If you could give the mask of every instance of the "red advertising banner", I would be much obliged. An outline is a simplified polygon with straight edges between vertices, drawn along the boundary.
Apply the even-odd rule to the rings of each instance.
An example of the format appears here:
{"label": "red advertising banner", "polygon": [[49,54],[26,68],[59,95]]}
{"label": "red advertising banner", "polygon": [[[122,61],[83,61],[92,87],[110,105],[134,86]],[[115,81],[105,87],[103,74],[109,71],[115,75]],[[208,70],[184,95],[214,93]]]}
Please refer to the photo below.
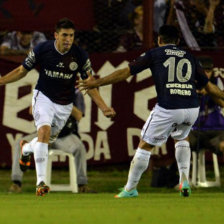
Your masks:
{"label": "red advertising banner", "polygon": [[62,0],[64,1],[56,0],[46,0],[48,1],[40,0],[5,0],[0,2],[0,29],[9,31],[12,30],[25,30],[50,31],[54,30],[55,23],[61,18],[66,17],[73,20],[77,28],[83,30],[92,29],[94,24],[93,7],[93,1],[87,0],[78,1]]}
{"label": "red advertising banner", "polygon": [[[81,121],[79,125],[82,139],[86,147],[87,153],[88,164],[111,164],[122,163],[130,161],[138,144],[141,129],[156,101],[156,94],[150,70],[145,70],[140,74],[125,81],[112,85],[105,86],[99,88],[99,92],[107,104],[116,110],[117,116],[113,119],[105,118],[102,113],[92,101],[88,95],[85,95],[86,111],[85,116]],[[23,135],[31,133],[35,131],[35,129],[32,118],[28,113],[28,109],[31,103],[32,94],[32,90],[35,86],[38,75],[37,70],[32,70],[26,77],[14,83],[9,84],[0,88],[0,121],[1,125],[0,132],[1,140],[0,155],[0,167],[11,167],[11,156],[14,149],[15,141]],[[140,52],[129,52],[118,54],[94,54],[90,56],[95,73],[101,77],[107,75],[117,69],[127,66],[130,61],[140,54]],[[19,57],[8,58],[6,57],[0,57],[0,63],[1,73],[4,74],[19,65],[23,58]],[[215,65],[215,76],[224,77],[223,53],[207,52],[201,54],[208,54],[213,57]],[[172,140],[169,140],[168,144],[156,148],[153,153],[168,158],[173,157],[174,153]]]}

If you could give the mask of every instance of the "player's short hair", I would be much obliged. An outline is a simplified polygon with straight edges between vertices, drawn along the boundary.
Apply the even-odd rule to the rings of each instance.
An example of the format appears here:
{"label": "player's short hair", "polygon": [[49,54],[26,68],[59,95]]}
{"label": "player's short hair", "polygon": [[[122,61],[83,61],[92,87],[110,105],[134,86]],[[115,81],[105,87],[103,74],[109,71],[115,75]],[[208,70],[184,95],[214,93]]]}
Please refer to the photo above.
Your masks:
{"label": "player's short hair", "polygon": [[174,44],[178,43],[179,37],[179,33],[178,29],[174,26],[170,25],[162,25],[164,26],[160,27],[159,31],[159,35],[163,42],[164,43],[166,44],[171,43],[176,43]]}
{"label": "player's short hair", "polygon": [[56,32],[60,31],[60,29],[74,29],[75,31],[75,26],[73,22],[74,21],[69,20],[71,19],[65,18],[61,18],[63,19],[60,19],[57,23],[55,27]]}
{"label": "player's short hair", "polygon": [[208,70],[212,70],[214,66],[214,65],[213,61],[211,57],[206,55],[207,56],[199,56],[198,58],[199,62],[203,69]]}

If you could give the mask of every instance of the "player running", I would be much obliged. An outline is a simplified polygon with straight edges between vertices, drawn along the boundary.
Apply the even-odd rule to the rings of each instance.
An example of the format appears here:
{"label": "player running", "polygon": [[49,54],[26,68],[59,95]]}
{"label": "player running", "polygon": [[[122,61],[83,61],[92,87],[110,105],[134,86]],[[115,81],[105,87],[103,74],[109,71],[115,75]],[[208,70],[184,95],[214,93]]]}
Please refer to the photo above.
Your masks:
{"label": "player running", "polygon": [[[59,133],[65,124],[72,111],[73,103],[74,86],[77,73],[81,74],[82,79],[88,78],[87,71],[91,72],[92,70],[90,61],[86,52],[79,47],[74,42],[75,28],[73,22],[65,18],[59,21],[56,25],[56,29],[54,34],[55,40],[50,40],[39,44],[32,50],[22,64],[22,65],[0,78],[0,85],[2,85],[16,81],[24,77],[32,69],[37,66],[39,67],[39,78],[33,94],[32,105],[32,110],[35,123],[37,129],[38,137],[33,139],[30,143],[21,142],[22,153],[21,158],[21,163],[28,164],[30,161],[29,153],[33,150],[37,177],[37,185],[36,194],[39,196],[45,195],[49,191],[49,187],[45,184],[47,160],[48,160],[48,144],[56,140]],[[115,112],[112,108],[108,108],[96,89],[87,92],[106,116],[109,117],[115,116]]]}
{"label": "player running", "polygon": [[175,156],[177,161],[180,178],[180,194],[183,196],[189,196],[191,192],[189,181],[190,157],[191,153],[188,138],[189,133],[198,116],[199,108],[198,96],[196,90],[205,87],[208,93],[214,96],[224,99],[224,93],[216,86],[209,81],[199,63],[192,54],[184,50],[179,49],[177,45],[179,42],[179,34],[177,29],[173,26],[164,25],[160,29],[158,39],[158,43],[159,47],[148,51],[143,54],[138,58],[129,64],[128,68],[120,69],[105,77],[95,80],[91,77],[85,80],[79,82],[78,86],[81,90],[85,90],[122,81],[133,75],[137,74],[146,69],[151,69],[156,89],[158,102],[150,114],[141,132],[141,139],[131,163],[127,183],[119,194],[114,197],[119,198],[126,198],[138,196],[137,185],[143,172],[147,169],[152,150],[154,146],[160,146],[167,141],[167,137],[171,136],[175,142]]}

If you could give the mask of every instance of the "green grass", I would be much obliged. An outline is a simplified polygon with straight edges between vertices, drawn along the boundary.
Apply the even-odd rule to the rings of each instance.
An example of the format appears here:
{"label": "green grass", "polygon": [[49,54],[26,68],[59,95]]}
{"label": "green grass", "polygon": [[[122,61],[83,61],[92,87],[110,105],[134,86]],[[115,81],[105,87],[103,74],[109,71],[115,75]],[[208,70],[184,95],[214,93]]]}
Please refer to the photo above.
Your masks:
{"label": "green grass", "polygon": [[223,193],[195,193],[189,198],[181,198],[177,193],[141,193],[138,198],[128,199],[114,199],[112,193],[88,194],[51,193],[45,197],[37,197],[33,194],[9,195],[0,195],[1,202],[0,207],[0,211],[1,223],[8,224],[14,223],[21,224],[26,222],[47,224],[66,223],[66,224],[73,223],[95,223],[99,224],[104,223],[112,224],[119,223],[194,223],[223,223],[223,210],[224,200]]}
{"label": "green grass", "polygon": [[[139,197],[128,199],[114,199],[113,197],[119,187],[123,186],[126,181],[127,175],[127,169],[122,171],[116,170],[99,169],[89,171],[89,186],[99,191],[97,194],[79,194],[52,192],[48,195],[44,197],[35,197],[35,172],[32,170],[25,174],[24,181],[23,194],[8,194],[7,190],[10,185],[10,170],[0,170],[0,223],[5,224],[14,223],[18,224],[27,223],[35,224],[39,223],[44,224],[68,224],[72,223],[83,224],[142,224],[159,224],[168,223],[173,224],[178,223],[185,224],[200,223],[204,224],[208,223],[217,224],[224,222],[224,188],[194,189],[190,198],[182,198],[176,190],[163,188],[153,188],[149,187],[150,183],[151,173],[144,174],[139,185]],[[58,180],[56,181],[64,184],[67,180],[67,172],[56,170],[53,177]]]}

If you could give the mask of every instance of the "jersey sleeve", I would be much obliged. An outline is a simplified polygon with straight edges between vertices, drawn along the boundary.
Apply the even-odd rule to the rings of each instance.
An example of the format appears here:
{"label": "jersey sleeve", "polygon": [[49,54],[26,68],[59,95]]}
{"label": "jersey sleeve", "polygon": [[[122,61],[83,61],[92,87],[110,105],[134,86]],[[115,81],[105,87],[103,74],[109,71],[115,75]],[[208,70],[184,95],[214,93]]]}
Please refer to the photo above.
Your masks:
{"label": "jersey sleeve", "polygon": [[149,51],[145,53],[144,53],[139,57],[135,60],[130,63],[129,62],[130,72],[132,75],[135,75],[140,72],[148,68],[150,68],[151,62],[152,64],[152,59],[151,52]]}
{"label": "jersey sleeve", "polygon": [[25,59],[22,64],[23,65],[25,69],[29,71],[35,67],[38,61],[40,56],[40,52],[42,44],[38,44],[36,47],[29,52],[27,57]]}
{"label": "jersey sleeve", "polygon": [[195,75],[196,74],[195,78],[196,84],[196,88],[199,89],[200,89],[206,86],[209,80],[208,79],[208,78],[205,73],[198,60],[196,59],[195,58],[196,62],[196,71]]}
{"label": "jersey sleeve", "polygon": [[88,71],[92,74],[92,71],[91,62],[89,58],[87,53],[83,50],[82,49],[81,60],[81,67],[79,73],[80,71],[81,77],[83,80],[88,78],[87,70]]}

